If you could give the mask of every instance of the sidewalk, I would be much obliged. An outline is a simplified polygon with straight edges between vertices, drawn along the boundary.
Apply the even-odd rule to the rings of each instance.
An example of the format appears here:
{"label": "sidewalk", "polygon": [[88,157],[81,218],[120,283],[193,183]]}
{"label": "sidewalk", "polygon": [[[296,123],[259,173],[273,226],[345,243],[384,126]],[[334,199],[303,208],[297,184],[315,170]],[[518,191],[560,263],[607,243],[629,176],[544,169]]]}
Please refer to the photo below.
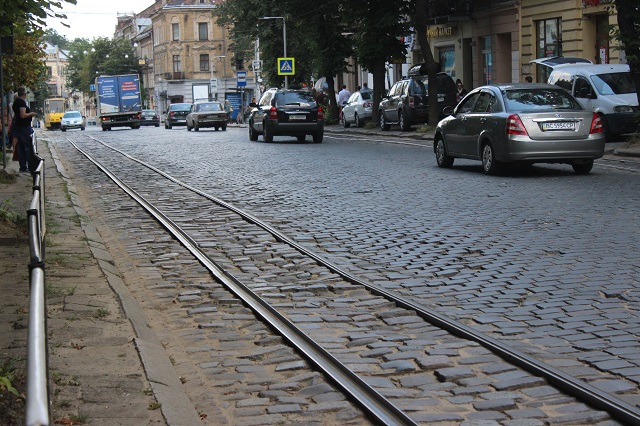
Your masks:
{"label": "sidewalk", "polygon": [[[194,418],[182,412],[193,407],[187,402],[185,409],[173,407],[172,403],[162,404],[168,397],[184,404],[185,398],[177,378],[163,377],[153,369],[169,367],[169,376],[173,371],[164,351],[153,345],[153,336],[140,337],[140,323],[144,323],[144,315],[120,279],[109,254],[102,244],[100,236],[83,211],[71,182],[65,179],[65,172],[54,151],[50,152],[42,138],[39,143],[39,153],[45,160],[47,228],[46,241],[46,285],[50,382],[51,416],[55,424],[84,424],[135,425],[166,424],[162,411],[172,410],[188,419]],[[27,347],[28,275],[29,250],[26,235],[21,231],[18,238],[5,221],[0,229],[0,291],[3,297],[0,307],[0,365],[8,359],[19,357],[17,378],[11,381],[21,394],[25,394],[24,372]],[[30,201],[32,178],[27,174],[17,174],[17,163],[11,162],[5,170],[16,177],[12,183],[0,183],[0,201],[24,217]],[[3,391],[0,395],[0,418],[3,424],[24,424],[24,402]],[[166,394],[156,400],[158,393],[151,382],[152,378],[166,385]]]}

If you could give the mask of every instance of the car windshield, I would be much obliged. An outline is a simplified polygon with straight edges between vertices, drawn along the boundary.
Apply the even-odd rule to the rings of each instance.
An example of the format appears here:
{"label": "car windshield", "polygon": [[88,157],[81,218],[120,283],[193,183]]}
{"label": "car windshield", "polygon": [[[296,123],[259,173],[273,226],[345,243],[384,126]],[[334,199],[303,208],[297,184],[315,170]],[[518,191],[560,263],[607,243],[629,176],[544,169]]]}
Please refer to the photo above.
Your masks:
{"label": "car windshield", "polygon": [[222,107],[220,103],[217,103],[214,102],[210,103],[196,104],[195,110],[196,112],[217,111],[221,111]]}
{"label": "car windshield", "polygon": [[367,100],[372,100],[373,98],[373,92],[371,91],[361,91],[361,95],[362,99],[366,101]]}
{"label": "car windshield", "polygon": [[276,99],[276,106],[294,105],[303,106],[315,106],[316,102],[312,94],[305,92],[285,92],[277,94]]}
{"label": "car windshield", "polygon": [[508,90],[503,94],[507,112],[537,112],[554,111],[559,109],[582,110],[580,104],[563,89],[541,88],[531,88],[527,89],[518,89]]}
{"label": "car windshield", "polygon": [[81,114],[78,112],[68,112],[63,116],[66,118],[81,118]]}
{"label": "car windshield", "polygon": [[631,93],[636,93],[635,86],[629,72],[621,72],[617,73],[610,73],[595,75],[591,77],[591,79],[599,94],[604,95],[624,94]]}

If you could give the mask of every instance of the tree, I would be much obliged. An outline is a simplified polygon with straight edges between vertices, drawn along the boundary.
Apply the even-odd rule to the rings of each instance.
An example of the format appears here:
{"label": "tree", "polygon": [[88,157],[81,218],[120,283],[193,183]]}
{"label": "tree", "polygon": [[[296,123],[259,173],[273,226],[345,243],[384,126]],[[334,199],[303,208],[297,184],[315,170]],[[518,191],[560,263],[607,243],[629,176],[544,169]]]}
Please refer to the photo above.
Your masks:
{"label": "tree", "polygon": [[26,25],[17,25],[15,29],[14,46],[14,53],[10,55],[3,55],[2,59],[3,73],[3,84],[5,92],[10,91],[14,91],[21,86],[32,88],[38,87],[40,81],[47,79],[46,56],[42,39],[43,32],[38,29],[34,29],[30,30]]}
{"label": "tree", "polygon": [[68,49],[70,56],[67,68],[67,87],[80,90],[86,93],[90,93],[90,86],[98,75],[114,75],[139,73],[139,66],[132,46],[129,41],[124,39],[115,40],[102,37],[91,40],[78,38],[69,43]]}
{"label": "tree", "polygon": [[66,19],[66,15],[60,13],[54,10],[62,8],[62,3],[76,4],[76,0],[0,0],[0,36],[6,36],[11,35],[16,22],[26,23],[29,27],[42,29],[46,27],[46,17],[52,17]]}
{"label": "tree", "polygon": [[640,0],[615,0],[615,8],[617,12],[618,28],[612,31],[613,35],[618,39],[621,45],[621,49],[625,51],[627,63],[629,64],[632,78],[634,82],[638,98],[640,101],[640,39],[638,35],[640,32]]}
{"label": "tree", "polygon": [[427,91],[429,100],[428,113],[428,123],[434,124],[438,122],[439,118],[438,94],[437,75],[437,64],[434,58],[428,41],[427,32],[427,23],[430,0],[415,0],[415,9],[413,15],[413,19],[416,34],[422,55],[425,61],[429,83]]}
{"label": "tree", "polygon": [[44,33],[43,39],[47,42],[52,45],[57,46],[62,49],[66,49],[70,41],[64,36],[59,34],[56,30],[52,28],[48,28]]}
{"label": "tree", "polygon": [[348,22],[354,33],[355,52],[358,60],[373,76],[373,120],[378,121],[378,107],[385,90],[385,81],[386,63],[395,60],[403,60],[406,56],[406,47],[402,38],[410,34],[409,25],[405,18],[409,14],[411,2],[403,0],[347,0],[343,2],[346,10],[354,10],[375,11],[375,13],[367,12],[357,15],[352,15]]}

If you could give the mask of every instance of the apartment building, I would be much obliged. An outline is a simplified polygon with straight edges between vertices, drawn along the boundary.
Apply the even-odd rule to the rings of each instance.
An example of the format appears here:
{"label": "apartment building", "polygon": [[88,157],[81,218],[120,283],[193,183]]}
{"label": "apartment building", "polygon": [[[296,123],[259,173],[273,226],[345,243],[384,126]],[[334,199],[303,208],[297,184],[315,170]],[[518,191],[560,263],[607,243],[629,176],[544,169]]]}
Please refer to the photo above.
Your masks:
{"label": "apartment building", "polygon": [[[467,88],[489,83],[504,83],[524,81],[525,76],[531,75],[536,82],[544,79],[540,69],[530,62],[535,59],[554,56],[573,56],[585,58],[597,63],[624,63],[624,52],[617,49],[617,43],[610,37],[609,28],[617,24],[616,15],[608,10],[613,0],[459,0],[454,2],[451,13],[441,16],[432,16],[427,33],[431,48],[441,71],[446,72],[455,79],[460,78]],[[422,62],[417,44],[409,57],[409,63]]]}

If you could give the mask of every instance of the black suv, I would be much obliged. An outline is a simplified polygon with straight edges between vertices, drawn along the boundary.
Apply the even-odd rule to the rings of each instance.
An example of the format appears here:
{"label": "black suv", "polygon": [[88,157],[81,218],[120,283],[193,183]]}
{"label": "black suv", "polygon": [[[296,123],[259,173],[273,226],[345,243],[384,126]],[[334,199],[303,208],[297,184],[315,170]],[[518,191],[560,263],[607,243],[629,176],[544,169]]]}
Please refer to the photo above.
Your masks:
{"label": "black suv", "polygon": [[[379,104],[379,122],[382,130],[389,130],[391,124],[399,124],[402,131],[409,131],[412,124],[428,123],[428,78],[425,64],[420,64],[409,68],[408,77],[396,82]],[[456,86],[454,80],[447,74],[442,72],[437,74],[438,84],[438,103],[440,118],[445,116],[443,109],[448,106],[454,107],[456,103]]]}
{"label": "black suv", "polygon": [[252,110],[248,120],[249,134],[250,141],[257,141],[259,135],[263,135],[264,142],[272,142],[274,136],[296,136],[299,141],[304,141],[306,135],[312,135],[314,143],[322,143],[324,131],[324,112],[321,106],[317,104],[311,92],[300,90],[270,89],[263,94],[258,104],[250,103]]}
{"label": "black suv", "polygon": [[186,117],[189,113],[191,108],[192,103],[175,103],[170,105],[165,120],[165,129],[172,129],[172,126],[179,125],[186,125]]}

